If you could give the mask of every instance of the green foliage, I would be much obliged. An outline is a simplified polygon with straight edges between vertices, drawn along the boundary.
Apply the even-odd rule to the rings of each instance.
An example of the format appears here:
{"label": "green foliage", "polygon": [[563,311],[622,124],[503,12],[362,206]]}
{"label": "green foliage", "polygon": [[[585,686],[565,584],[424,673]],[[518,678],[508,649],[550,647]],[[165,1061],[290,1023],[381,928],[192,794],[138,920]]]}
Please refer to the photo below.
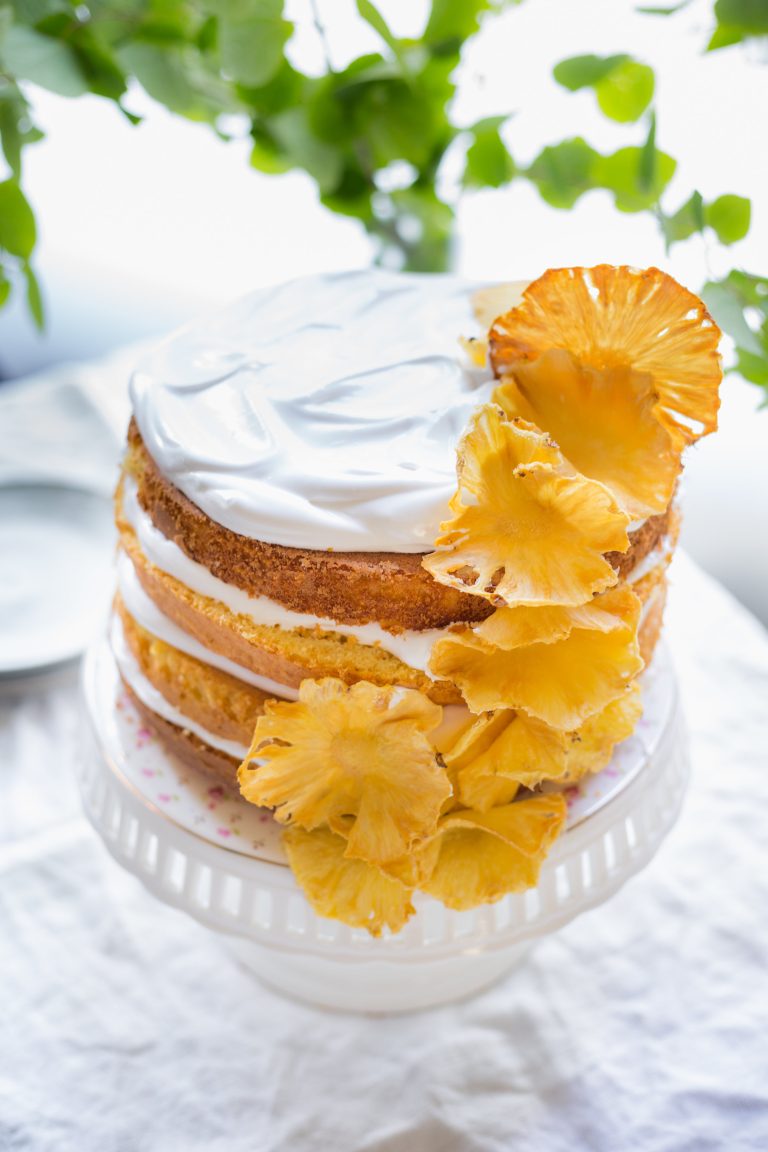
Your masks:
{"label": "green foliage", "polygon": [[708,46],[709,50],[727,47],[750,38],[768,35],[768,0],[716,0],[714,11],[717,24]]}
{"label": "green foliage", "polygon": [[608,155],[602,155],[579,137],[543,149],[526,172],[545,201],[556,208],[570,209],[584,193],[598,188],[613,194],[615,206],[621,211],[631,213],[650,209],[655,205],[675,171],[676,161],[669,155],[654,149],[652,166],[649,173],[645,147],[626,147]]}
{"label": "green foliage", "polygon": [[573,93],[587,87],[594,90],[600,110],[609,118],[621,123],[636,122],[648,108],[653,98],[655,85],[655,77],[652,69],[625,54],[606,56],[584,55],[569,58],[557,64],[552,72],[556,81]]}
{"label": "green foliage", "polygon": [[668,216],[660,212],[660,221],[666,245],[667,250],[675,243],[685,240],[697,233],[703,232],[705,225],[704,201],[699,191],[694,191],[690,198],[673,214]]}
{"label": "green foliage", "polygon": [[35,220],[30,207],[16,179],[10,179],[0,183],[0,249],[23,260],[28,260],[34,248],[36,236]]}
{"label": "green foliage", "polygon": [[[723,280],[706,282],[702,290],[702,296],[717,323],[733,339],[736,355],[736,370],[747,380],[768,389],[768,278],[733,269]],[[764,402],[768,403],[768,393]]]}
{"label": "green foliage", "polygon": [[[252,0],[247,4],[238,5],[233,12],[229,11],[220,13],[218,36],[221,65],[224,74],[238,83],[253,87],[259,87],[268,83],[275,75],[282,64],[284,47],[292,32],[292,25],[282,18],[282,0]],[[228,4],[226,9],[232,9],[234,5]]]}
{"label": "green foliage", "polygon": [[636,10],[641,14],[652,15],[667,16],[674,15],[689,6],[692,0],[681,0],[678,3],[666,6],[660,5],[639,5]]}
{"label": "green foliage", "polygon": [[[672,213],[665,204],[677,161],[657,145],[654,69],[627,53],[573,56],[556,65],[553,78],[567,92],[591,91],[602,114],[618,125],[636,125],[635,138],[605,155],[579,135],[545,145],[527,167],[516,162],[507,143],[515,128],[509,116],[492,116],[462,128],[453,117],[457,70],[465,46],[485,19],[520,0],[431,0],[422,34],[417,40],[395,36],[376,0],[356,0],[357,14],[377,36],[376,50],[334,68],[322,18],[327,0],[314,0],[308,10],[327,63],[320,75],[305,75],[286,54],[293,29],[284,12],[284,0],[57,0],[0,0],[0,144],[5,163],[0,173],[0,308],[15,290],[23,290],[36,323],[43,324],[42,296],[31,265],[36,234],[34,217],[22,190],[24,150],[40,138],[24,91],[30,82],[70,99],[90,92],[113,102],[133,124],[140,120],[124,103],[131,84],[138,83],[149,96],[180,116],[210,125],[224,140],[243,123],[250,135],[252,167],[272,175],[300,169],[314,179],[320,200],[328,209],[359,221],[375,240],[380,261],[418,270],[440,270],[450,264],[457,195],[477,189],[497,189],[519,179],[531,183],[548,204],[567,211],[592,190],[608,193],[619,212],[652,212],[668,246],[698,236],[728,247],[744,238],[750,229],[751,205],[745,198],[728,192],[707,203],[696,190]],[[768,339],[765,332],[766,280],[736,271],[706,287],[714,309],[735,341],[737,367],[750,379],[768,384]],[[717,0],[713,8],[717,28],[710,48],[768,33],[768,0]],[[637,10],[668,18],[686,7],[691,0],[650,0]],[[464,157],[459,180],[442,178]]]}
{"label": "green foliage", "polygon": [[579,137],[544,148],[528,169],[527,175],[536,186],[543,199],[554,208],[571,209],[582,194],[595,186],[594,169],[599,154]]}
{"label": "green foliage", "polygon": [[500,129],[508,118],[503,116],[487,118],[476,123],[470,131],[472,141],[467,149],[464,182],[466,187],[486,187],[497,188],[510,182],[516,174],[516,167],[513,159],[502,139]]}
{"label": "green foliage", "polygon": [[717,235],[720,242],[725,245],[730,245],[744,238],[748,233],[751,221],[751,204],[749,199],[731,194],[721,196],[705,207],[705,222]]}
{"label": "green foliage", "polygon": [[660,211],[659,218],[668,251],[674,243],[690,238],[697,233],[703,233],[708,226],[715,234],[720,243],[727,246],[737,242],[747,236],[751,220],[751,202],[746,198],[731,194],[722,195],[707,205],[700,194],[697,190],[675,213],[669,216]]}

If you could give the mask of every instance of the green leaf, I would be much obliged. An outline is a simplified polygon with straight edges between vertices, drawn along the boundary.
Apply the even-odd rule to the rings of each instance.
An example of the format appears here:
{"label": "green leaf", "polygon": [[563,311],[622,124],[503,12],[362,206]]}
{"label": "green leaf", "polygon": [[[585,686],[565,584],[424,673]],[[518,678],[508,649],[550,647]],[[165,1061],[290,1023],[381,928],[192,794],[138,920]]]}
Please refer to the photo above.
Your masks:
{"label": "green leaf", "polygon": [[127,88],[125,75],[111,52],[89,33],[88,29],[83,29],[72,41],[72,46],[91,92],[115,101],[119,100],[125,93]]}
{"label": "green leaf", "polygon": [[680,0],[680,2],[669,6],[642,5],[637,7],[636,11],[641,14],[664,16],[671,16],[681,11],[690,5],[691,0]]}
{"label": "green leaf", "polygon": [[712,51],[733,45],[751,37],[768,35],[768,4],[763,0],[717,0],[714,10],[717,22],[717,26],[708,45],[708,51]]}
{"label": "green leaf", "polygon": [[305,107],[296,107],[283,112],[269,119],[269,130],[291,167],[302,167],[316,180],[321,194],[333,191],[341,178],[343,163],[343,156],[340,150],[318,138],[311,129]]}
{"label": "green leaf", "polygon": [[768,278],[733,269],[723,280],[709,282],[703,286],[701,295],[717,323],[734,341],[736,356],[734,368],[746,380],[764,386],[768,385]]}
{"label": "green leaf", "polygon": [[655,153],[655,168],[650,186],[643,148],[627,147],[607,156],[600,156],[595,163],[595,184],[613,193],[615,205],[618,210],[629,213],[639,212],[654,207],[674,174],[677,163],[671,156],[657,149]]}
{"label": "green leaf", "polygon": [[653,69],[647,65],[631,60],[626,60],[611,70],[609,74],[594,86],[599,107],[604,114],[611,119],[620,123],[629,123],[637,121],[650,104],[653,98],[655,87],[655,77]]}
{"label": "green leaf", "polygon": [[683,241],[698,232],[702,232],[705,225],[703,197],[695,190],[691,197],[671,216],[662,215],[661,224],[666,246],[670,248],[672,244]]}
{"label": "green leaf", "polygon": [[283,60],[284,47],[292,33],[293,27],[289,22],[274,16],[263,17],[258,16],[240,20],[221,19],[219,31],[219,45],[222,67],[225,73],[237,82],[250,87],[257,87],[267,84],[277,72]]}
{"label": "green leaf", "polygon": [[319,137],[338,148],[340,142],[349,143],[365,160],[365,167],[372,171],[384,167],[396,160],[404,160],[421,170],[429,164],[437,140],[443,138],[447,125],[444,107],[433,100],[429,92],[418,82],[406,83],[397,72],[392,77],[369,58],[366,67],[350,76],[350,70],[331,78],[322,86],[310,114],[311,124]]}
{"label": "green leaf", "polygon": [[16,77],[35,83],[59,95],[67,97],[76,97],[88,92],[87,80],[75,55],[68,45],[22,25],[14,25],[5,36],[2,47],[2,58],[5,68]]}
{"label": "green leaf", "polygon": [[371,0],[356,0],[357,12],[390,48],[396,57],[400,55],[401,45],[391,32],[385,20]]}
{"label": "green leaf", "polygon": [[473,140],[467,151],[463,184],[469,187],[488,187],[497,188],[509,182],[514,178],[516,170],[514,161],[500,135],[500,126],[506,121],[507,117],[495,117],[481,121],[471,129]]}
{"label": "green leaf", "polygon": [[23,139],[19,124],[20,116],[26,116],[26,110],[23,104],[10,100],[0,100],[0,140],[6,160],[14,176],[18,179],[21,174],[21,152]]}
{"label": "green leaf", "polygon": [[26,259],[32,254],[36,240],[36,226],[32,211],[16,180],[6,180],[0,184],[0,248],[15,256]]}
{"label": "green leaf", "polygon": [[[768,341],[761,354],[757,356],[746,352],[741,349],[737,349],[737,356],[734,370],[747,381],[764,387],[768,387]],[[768,398],[764,398],[762,406],[768,404]]]}
{"label": "green leaf", "polygon": [[606,78],[621,64],[631,59],[625,54],[615,55],[604,57],[589,54],[572,57],[562,60],[553,69],[554,78],[562,86],[572,92],[588,87],[593,87]]}
{"label": "green leaf", "polygon": [[28,262],[23,265],[23,271],[26,282],[27,294],[27,303],[36,326],[40,330],[44,329],[45,319],[43,302],[39,284],[34,272]]}
{"label": "green leaf", "polygon": [[759,35],[768,33],[768,4],[763,0],[716,0],[714,11],[718,23],[727,26],[737,26],[747,33],[753,35]]}
{"label": "green leaf", "polygon": [[490,0],[432,0],[430,13],[422,39],[434,55],[458,55],[465,41],[477,32],[482,14],[488,10],[491,5]]}
{"label": "green leaf", "polygon": [[572,207],[583,193],[595,186],[595,165],[601,156],[581,138],[577,137],[543,149],[527,171],[527,175],[537,187],[542,198],[553,207],[568,209]]}
{"label": "green leaf", "polygon": [[734,45],[740,43],[745,39],[745,35],[742,29],[721,24],[717,26],[707,46],[707,51],[713,51]]}
{"label": "green leaf", "polygon": [[305,77],[294,69],[288,61],[283,59],[280,67],[267,84],[257,87],[237,86],[237,97],[248,106],[249,111],[263,117],[267,117],[278,113],[289,107],[302,103],[305,93]]}
{"label": "green leaf", "polygon": [[749,199],[731,194],[727,194],[719,197],[705,208],[705,222],[714,230],[722,244],[727,245],[733,244],[745,237],[749,231],[751,219],[751,203]]}
{"label": "green leaf", "polygon": [[[281,19],[283,14],[284,0],[202,0],[202,7],[208,12],[224,19],[235,21],[246,21],[251,18],[270,19]],[[176,0],[170,0],[175,5]]]}
{"label": "green leaf", "polygon": [[118,59],[127,72],[134,76],[150,96],[173,111],[190,119],[211,122],[220,112],[232,110],[232,100],[228,97],[226,87],[217,77],[206,73],[199,57],[191,50],[145,43],[131,43],[118,50]]}
{"label": "green leaf", "polygon": [[359,219],[368,227],[373,223],[372,192],[372,185],[353,158],[346,163],[337,187],[332,192],[321,196],[322,203],[332,211]]}
{"label": "green leaf", "polygon": [[120,112],[133,127],[137,126],[143,122],[143,117],[132,112],[125,107],[122,103],[118,101],[117,105]]}
{"label": "green leaf", "polygon": [[762,349],[759,334],[752,330],[745,318],[745,308],[754,307],[741,292],[738,285],[729,276],[720,281],[709,281],[703,287],[701,293],[702,298],[720,328],[729,335],[740,349],[754,355],[761,355]]}
{"label": "green leaf", "polygon": [[272,175],[285,173],[293,167],[292,163],[279,148],[277,144],[267,131],[254,124],[252,131],[253,139],[253,145],[250,157],[250,164],[258,170]]}
{"label": "green leaf", "polygon": [[656,140],[657,122],[655,113],[652,109],[649,119],[649,130],[641,153],[639,167],[639,185],[642,190],[648,191],[654,188],[658,174],[658,150],[656,146]]}
{"label": "green leaf", "polygon": [[594,89],[599,106],[605,115],[618,122],[627,123],[636,121],[648,107],[653,97],[655,84],[654,72],[649,66],[634,60],[625,53],[603,57],[588,54],[568,58],[558,63],[553,70],[554,79],[569,91],[573,92],[589,87]]}
{"label": "green leaf", "polygon": [[4,270],[0,267],[0,309],[7,303],[11,293],[11,284],[5,274]]}

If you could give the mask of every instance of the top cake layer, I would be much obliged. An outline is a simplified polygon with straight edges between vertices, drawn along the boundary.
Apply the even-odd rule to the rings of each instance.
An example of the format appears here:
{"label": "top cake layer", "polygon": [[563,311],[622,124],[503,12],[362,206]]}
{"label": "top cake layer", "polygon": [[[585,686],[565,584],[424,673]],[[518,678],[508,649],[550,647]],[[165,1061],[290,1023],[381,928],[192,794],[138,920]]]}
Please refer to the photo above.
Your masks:
{"label": "top cake layer", "polygon": [[430,551],[456,485],[456,447],[474,409],[489,399],[493,384],[489,370],[472,364],[459,339],[481,334],[470,300],[476,286],[451,276],[408,275],[368,270],[307,277],[253,293],[219,314],[172,337],[137,370],[131,384],[133,407],[144,443],[163,474],[215,522],[241,535],[283,546],[323,550],[415,553]]}

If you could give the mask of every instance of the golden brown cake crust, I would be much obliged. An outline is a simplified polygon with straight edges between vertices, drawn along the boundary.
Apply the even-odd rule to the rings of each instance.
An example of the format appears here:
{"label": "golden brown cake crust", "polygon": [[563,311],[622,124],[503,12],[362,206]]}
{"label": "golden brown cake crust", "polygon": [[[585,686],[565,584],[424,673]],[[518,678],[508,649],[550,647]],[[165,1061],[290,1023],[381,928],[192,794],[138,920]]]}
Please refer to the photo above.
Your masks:
{"label": "golden brown cake crust", "polygon": [[[487,618],[495,608],[481,597],[437,583],[421,564],[421,554],[317,551],[286,547],[244,537],[214,522],[163,476],[146,449],[134,419],[129,430],[125,470],[137,481],[139,502],[160,532],[179,546],[191,558],[206,567],[214,576],[255,596],[263,595],[294,611],[327,618],[349,625],[377,622],[392,632],[441,628],[455,622],[478,622]],[[667,531],[668,513],[652,517],[630,537],[630,549],[626,554],[608,553],[608,560],[623,577],[653,549]]]}
{"label": "golden brown cake crust", "polygon": [[206,664],[151,635],[134,620],[118,593],[114,602],[114,611],[121,622],[125,641],[143,675],[171,705],[215,736],[249,746],[257,719],[263,712],[266,701],[272,697],[259,689],[211,665]]}
{"label": "golden brown cake crust", "polygon": [[146,725],[158,735],[166,749],[192,770],[202,771],[232,787],[235,791],[239,792],[237,778],[238,762],[220,750],[213,748],[189,730],[180,728],[161,717],[144,704],[131,689],[124,679],[123,684],[133,704]]}
{"label": "golden brown cake crust", "polygon": [[285,686],[297,688],[304,678],[337,677],[350,684],[362,679],[383,685],[395,683],[422,691],[439,704],[461,702],[460,691],[448,681],[433,681],[424,673],[407,665],[380,647],[365,645],[340,634],[313,629],[293,630],[254,624],[249,618],[232,614],[225,606],[196,594],[172,577],[151,565],[144,556],[132,531],[121,518],[117,511],[122,548],[132,562],[141,586],[162,613],[204,646],[249,670]]}

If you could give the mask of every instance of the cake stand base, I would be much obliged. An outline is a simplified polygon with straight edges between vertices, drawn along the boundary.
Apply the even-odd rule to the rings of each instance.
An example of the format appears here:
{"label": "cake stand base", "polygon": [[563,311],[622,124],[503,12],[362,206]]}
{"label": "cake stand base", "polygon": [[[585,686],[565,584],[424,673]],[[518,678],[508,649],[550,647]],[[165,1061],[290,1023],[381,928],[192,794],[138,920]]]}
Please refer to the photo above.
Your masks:
{"label": "cake stand base", "polygon": [[496,983],[511,971],[531,949],[533,942],[525,941],[497,951],[470,951],[456,956],[411,964],[406,970],[401,963],[371,960],[359,965],[345,964],[315,956],[280,953],[231,936],[225,946],[235,958],[261,981],[275,991],[316,1007],[340,1011],[388,1014],[422,1010],[469,998]]}

